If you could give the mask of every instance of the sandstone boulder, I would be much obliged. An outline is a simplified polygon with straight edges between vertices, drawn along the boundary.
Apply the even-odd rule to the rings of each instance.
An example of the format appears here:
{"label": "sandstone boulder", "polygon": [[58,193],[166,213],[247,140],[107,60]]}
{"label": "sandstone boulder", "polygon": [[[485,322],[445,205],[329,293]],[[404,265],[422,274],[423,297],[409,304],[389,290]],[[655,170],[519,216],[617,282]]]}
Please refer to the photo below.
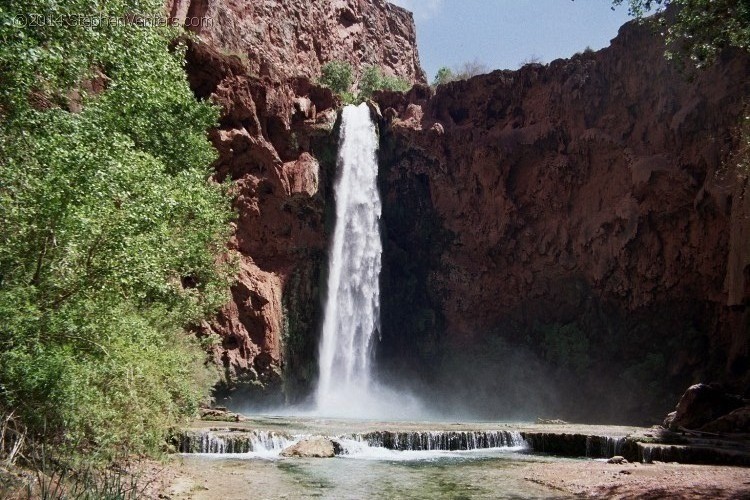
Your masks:
{"label": "sandstone boulder", "polygon": [[707,424],[700,428],[701,431],[716,433],[750,433],[750,406],[744,406],[733,411]]}
{"label": "sandstone boulder", "polygon": [[665,426],[672,430],[677,430],[681,428],[692,429],[697,429],[743,406],[743,401],[741,397],[727,393],[719,386],[701,383],[690,386],[681,398],[674,413],[669,415],[665,421]]}
{"label": "sandstone boulder", "polygon": [[331,458],[341,453],[342,449],[339,443],[329,438],[319,436],[304,439],[282,451],[281,456],[286,457],[317,458]]}

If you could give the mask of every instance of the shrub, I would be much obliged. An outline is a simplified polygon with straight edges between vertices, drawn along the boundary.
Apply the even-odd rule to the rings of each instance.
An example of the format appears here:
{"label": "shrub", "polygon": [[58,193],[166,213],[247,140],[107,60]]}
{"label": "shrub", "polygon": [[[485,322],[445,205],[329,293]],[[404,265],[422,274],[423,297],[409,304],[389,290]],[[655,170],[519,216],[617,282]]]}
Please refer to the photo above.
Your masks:
{"label": "shrub", "polygon": [[628,4],[630,14],[640,19],[654,11],[659,14],[672,5],[676,7],[674,20],[669,22],[667,16],[657,16],[653,18],[664,35],[667,43],[671,48],[666,54],[668,58],[676,57],[678,61],[682,61],[683,55],[687,56],[696,67],[704,67],[713,62],[720,51],[727,47],[736,47],[745,51],[750,50],[750,3],[746,0],[613,0],[614,5]]}
{"label": "shrub", "polygon": [[587,369],[590,363],[589,354],[589,340],[585,333],[574,323],[564,325],[556,324],[544,325],[539,329],[544,336],[544,347],[546,360],[562,368],[569,368],[575,371],[576,373],[581,374]]}
{"label": "shrub", "polygon": [[342,96],[350,91],[353,81],[353,72],[352,67],[349,63],[341,61],[332,61],[322,66],[322,75],[320,79],[321,83],[329,87],[333,92]]}
{"label": "shrub", "polygon": [[370,98],[375,91],[384,90],[407,91],[410,87],[410,83],[397,77],[386,75],[377,66],[365,66],[359,80],[358,88],[359,92],[355,93],[351,91],[353,80],[353,70],[350,64],[342,61],[332,61],[323,66],[320,82],[333,90],[345,104],[356,104]]}
{"label": "shrub", "polygon": [[390,90],[402,92],[407,91],[411,87],[410,83],[400,78],[384,74],[378,67],[372,66],[366,66],[363,70],[359,85],[359,93],[358,100],[363,101],[371,97],[374,92],[378,90]]}
{"label": "shrub", "polygon": [[456,76],[450,68],[446,67],[441,67],[437,72],[434,80],[432,85],[436,87],[437,86],[451,82],[456,80]]}
{"label": "shrub", "polygon": [[443,67],[439,69],[433,82],[433,86],[436,86],[459,80],[465,80],[478,75],[487,73],[490,69],[484,64],[475,59],[474,61],[466,62],[453,68]]}

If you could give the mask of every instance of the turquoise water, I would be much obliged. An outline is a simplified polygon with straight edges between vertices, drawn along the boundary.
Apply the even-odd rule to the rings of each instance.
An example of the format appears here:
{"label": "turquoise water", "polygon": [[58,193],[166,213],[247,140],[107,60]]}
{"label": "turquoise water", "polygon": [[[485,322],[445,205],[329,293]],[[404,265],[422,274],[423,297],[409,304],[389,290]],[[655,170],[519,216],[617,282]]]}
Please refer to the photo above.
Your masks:
{"label": "turquoise water", "polygon": [[[382,499],[401,498],[409,499],[518,498],[566,498],[561,492],[530,480],[538,470],[573,462],[582,464],[586,461],[531,454],[523,444],[507,438],[522,432],[562,432],[621,437],[638,429],[623,427],[580,425],[543,425],[528,423],[479,422],[409,422],[256,415],[238,423],[194,422],[193,430],[200,433],[211,432],[219,436],[224,431],[257,433],[260,451],[232,455],[216,453],[182,455],[186,480],[180,493],[172,496],[176,499],[257,499],[270,498]],[[398,451],[363,442],[364,434],[384,431],[410,433],[461,433],[482,432],[506,436],[504,447],[454,451],[442,449]],[[279,457],[281,449],[305,436],[332,436],[343,445],[345,454],[332,458],[307,459]],[[269,442],[272,434],[278,442]]]}
{"label": "turquoise water", "polygon": [[411,452],[411,457],[399,456],[410,452],[397,452],[391,457],[263,460],[259,459],[213,458],[202,456],[188,456],[184,458],[186,467],[200,469],[207,477],[222,478],[219,490],[209,483],[206,490],[193,491],[189,497],[194,499],[213,498],[241,499],[262,498],[403,499],[538,498],[560,498],[559,492],[524,479],[524,468],[532,462],[550,462],[563,460],[527,455],[521,453],[493,450],[477,452],[456,452],[433,455],[426,453],[419,457],[417,452]]}

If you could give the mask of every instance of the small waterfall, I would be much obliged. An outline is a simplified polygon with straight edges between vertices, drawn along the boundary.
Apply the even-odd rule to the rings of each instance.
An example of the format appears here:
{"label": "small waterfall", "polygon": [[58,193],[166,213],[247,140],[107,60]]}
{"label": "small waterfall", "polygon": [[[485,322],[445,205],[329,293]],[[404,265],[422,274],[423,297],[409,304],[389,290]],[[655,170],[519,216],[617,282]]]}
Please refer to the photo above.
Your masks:
{"label": "small waterfall", "polygon": [[354,441],[366,443],[368,446],[400,451],[464,451],[497,448],[510,448],[519,449],[529,447],[519,432],[509,431],[431,431],[399,432],[379,431],[363,434],[358,434],[351,437]]}
{"label": "small waterfall", "polygon": [[642,463],[653,463],[652,456],[652,447],[643,445],[642,443],[638,443],[638,451],[641,458]]}
{"label": "small waterfall", "polygon": [[371,386],[372,342],[379,329],[379,280],[382,248],[378,226],[381,213],[381,203],[377,187],[377,133],[366,103],[358,106],[345,106],[342,115],[338,161],[339,176],[335,188],[337,218],[329,258],[328,295],[324,315],[324,321],[319,352],[319,380],[317,390],[317,406],[319,411],[338,413],[349,410],[364,412],[362,406],[375,399],[369,393]]}
{"label": "small waterfall", "polygon": [[609,458],[621,454],[623,446],[626,440],[624,437],[598,436],[586,436],[586,452],[585,456],[591,458]]}
{"label": "small waterfall", "polygon": [[261,456],[272,456],[277,455],[285,448],[296,442],[296,440],[287,435],[266,431],[251,431],[247,432],[241,431],[212,431],[189,432],[182,435],[179,441],[179,451],[183,453],[228,454],[246,454],[251,453]]}

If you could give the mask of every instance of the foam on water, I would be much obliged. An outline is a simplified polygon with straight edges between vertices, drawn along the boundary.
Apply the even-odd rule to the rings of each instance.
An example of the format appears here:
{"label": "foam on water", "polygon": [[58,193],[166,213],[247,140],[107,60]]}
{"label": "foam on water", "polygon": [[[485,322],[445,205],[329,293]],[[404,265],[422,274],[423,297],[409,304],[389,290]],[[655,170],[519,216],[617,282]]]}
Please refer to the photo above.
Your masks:
{"label": "foam on water", "polygon": [[[483,456],[495,456],[500,453],[518,452],[528,449],[528,445],[518,432],[500,431],[479,431],[473,432],[437,431],[391,432],[385,431],[330,437],[343,448],[340,457],[367,460],[408,461],[428,461],[446,458],[475,458]],[[210,458],[269,459],[279,459],[283,450],[312,435],[303,434],[288,436],[262,431],[243,433],[205,431],[199,434],[184,438],[181,447],[181,451]]]}

